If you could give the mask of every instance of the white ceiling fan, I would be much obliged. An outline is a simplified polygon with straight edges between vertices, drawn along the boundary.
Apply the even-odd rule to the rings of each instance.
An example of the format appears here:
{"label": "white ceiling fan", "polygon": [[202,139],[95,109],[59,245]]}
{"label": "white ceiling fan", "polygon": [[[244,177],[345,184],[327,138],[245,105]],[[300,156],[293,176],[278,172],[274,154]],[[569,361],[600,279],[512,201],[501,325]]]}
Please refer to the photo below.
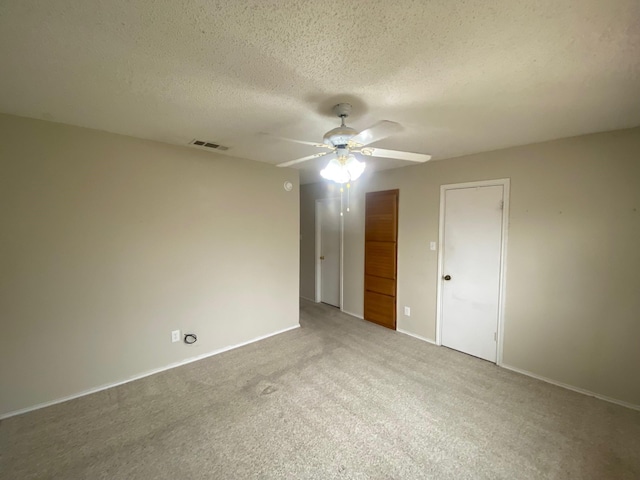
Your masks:
{"label": "white ceiling fan", "polygon": [[329,165],[319,173],[325,178],[340,183],[347,183],[354,180],[360,176],[364,170],[366,164],[358,160],[357,155],[388,158],[420,163],[430,160],[431,155],[377,148],[366,146],[402,130],[401,125],[395,122],[384,120],[360,132],[346,125],[344,120],[349,116],[352,106],[347,103],[340,103],[334,107],[333,111],[341,120],[341,125],[325,133],[322,143],[317,143],[297,140],[281,137],[276,137],[284,140],[329,150],[294,160],[278,164],[277,167],[287,167],[316,158],[323,157],[329,159]]}

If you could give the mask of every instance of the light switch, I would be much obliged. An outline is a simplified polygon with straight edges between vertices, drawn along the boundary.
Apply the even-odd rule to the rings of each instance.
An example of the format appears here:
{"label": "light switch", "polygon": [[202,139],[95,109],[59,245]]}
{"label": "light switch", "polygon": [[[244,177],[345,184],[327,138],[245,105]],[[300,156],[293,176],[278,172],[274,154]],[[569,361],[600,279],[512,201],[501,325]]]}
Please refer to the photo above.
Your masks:
{"label": "light switch", "polygon": [[436,249],[436,243],[435,241],[431,241],[430,244],[430,249],[431,251],[435,251]]}
{"label": "light switch", "polygon": [[410,308],[411,307],[405,306],[404,309],[404,315],[406,316],[410,316],[411,313]]}

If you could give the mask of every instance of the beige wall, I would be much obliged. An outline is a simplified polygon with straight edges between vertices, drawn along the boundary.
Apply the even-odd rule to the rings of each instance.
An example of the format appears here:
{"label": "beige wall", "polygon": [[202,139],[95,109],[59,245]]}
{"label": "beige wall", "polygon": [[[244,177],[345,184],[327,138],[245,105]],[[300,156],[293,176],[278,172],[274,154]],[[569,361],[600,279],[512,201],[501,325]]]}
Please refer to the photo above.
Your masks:
{"label": "beige wall", "polygon": [[[0,114],[0,216],[2,220],[0,262],[0,415],[58,399],[291,327],[298,324],[299,220],[298,172],[255,162],[234,159],[192,149]],[[198,333],[198,341],[194,346],[169,342],[172,329]],[[285,179],[295,183],[292,193],[282,189]]]}
{"label": "beige wall", "polygon": [[[345,219],[344,268],[344,310],[361,315],[363,300],[363,192],[399,188],[398,328],[429,339],[435,339],[437,267],[437,252],[429,251],[429,242],[438,240],[439,189],[442,184],[501,178],[511,178],[511,194],[506,285],[504,364],[564,383],[632,404],[640,405],[640,346],[640,128],[579,137],[434,162],[370,175],[354,185],[352,211]],[[308,284],[313,272],[305,269],[300,283]],[[411,306],[412,317],[403,317],[401,308]],[[304,185],[301,198],[307,198],[306,190],[314,187]],[[312,234],[303,231],[303,238],[311,242]]]}

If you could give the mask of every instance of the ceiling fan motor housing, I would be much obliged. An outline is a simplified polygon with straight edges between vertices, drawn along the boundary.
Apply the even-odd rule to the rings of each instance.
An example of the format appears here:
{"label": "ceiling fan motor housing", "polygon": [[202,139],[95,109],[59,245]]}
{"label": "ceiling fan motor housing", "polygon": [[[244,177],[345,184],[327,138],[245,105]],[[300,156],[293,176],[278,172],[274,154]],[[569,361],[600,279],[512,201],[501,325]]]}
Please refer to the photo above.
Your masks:
{"label": "ceiling fan motor housing", "polygon": [[343,147],[347,145],[350,139],[359,133],[359,132],[352,128],[345,125],[345,118],[348,117],[351,112],[352,106],[347,103],[341,103],[334,106],[333,110],[336,115],[342,119],[342,125],[329,131],[324,135],[323,140],[325,144],[336,147]]}
{"label": "ceiling fan motor housing", "polygon": [[336,147],[346,146],[351,138],[357,135],[359,132],[352,128],[345,126],[341,126],[331,130],[324,135],[323,140],[325,144]]}

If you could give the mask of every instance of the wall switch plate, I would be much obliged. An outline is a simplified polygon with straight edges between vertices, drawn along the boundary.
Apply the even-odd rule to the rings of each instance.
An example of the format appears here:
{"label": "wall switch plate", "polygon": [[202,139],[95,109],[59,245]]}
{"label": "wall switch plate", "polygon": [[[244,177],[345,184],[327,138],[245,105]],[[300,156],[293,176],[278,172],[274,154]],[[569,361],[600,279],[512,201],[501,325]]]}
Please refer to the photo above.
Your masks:
{"label": "wall switch plate", "polygon": [[173,343],[181,341],[180,340],[180,330],[175,330],[171,332],[171,340]]}
{"label": "wall switch plate", "polygon": [[436,249],[436,243],[435,241],[431,241],[430,244],[430,249],[431,251],[435,251]]}
{"label": "wall switch plate", "polygon": [[406,316],[410,316],[411,312],[411,311],[410,307],[406,306],[404,308],[404,315]]}

